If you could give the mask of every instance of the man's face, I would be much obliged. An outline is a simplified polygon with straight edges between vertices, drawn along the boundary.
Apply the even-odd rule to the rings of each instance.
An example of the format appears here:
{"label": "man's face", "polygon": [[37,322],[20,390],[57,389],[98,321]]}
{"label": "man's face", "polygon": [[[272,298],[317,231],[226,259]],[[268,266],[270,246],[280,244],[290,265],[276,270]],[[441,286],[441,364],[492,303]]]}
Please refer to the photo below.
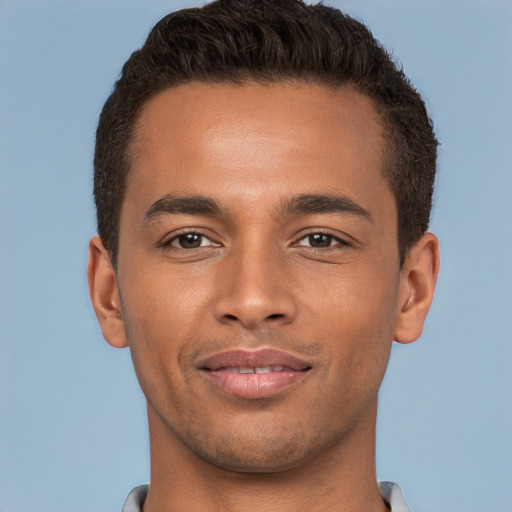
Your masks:
{"label": "man's face", "polygon": [[121,215],[118,277],[123,319],[137,375],[148,401],[150,427],[166,433],[200,457],[222,467],[245,471],[274,471],[294,467],[343,443],[344,439],[373,422],[378,389],[386,367],[393,338],[400,280],[395,199],[382,175],[385,148],[380,121],[369,99],[345,87],[335,92],[314,85],[246,85],[242,86],[190,84],[163,91],[145,106],[137,123],[132,165]]}

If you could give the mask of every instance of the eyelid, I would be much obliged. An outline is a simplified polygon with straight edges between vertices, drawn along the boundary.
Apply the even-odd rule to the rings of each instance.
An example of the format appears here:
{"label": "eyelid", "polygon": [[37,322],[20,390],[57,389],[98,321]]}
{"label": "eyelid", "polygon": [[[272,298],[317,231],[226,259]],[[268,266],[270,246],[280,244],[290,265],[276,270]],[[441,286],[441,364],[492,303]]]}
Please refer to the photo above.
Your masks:
{"label": "eyelid", "polygon": [[190,251],[194,249],[186,249],[172,245],[179,237],[184,236],[190,234],[201,236],[210,241],[211,243],[206,246],[202,246],[195,248],[196,249],[203,247],[219,247],[223,244],[213,239],[213,237],[200,228],[181,228],[183,229],[166,234],[157,245],[162,248],[167,248],[171,247],[178,250]]}
{"label": "eyelid", "polygon": [[[348,235],[343,236],[338,232],[334,232],[327,228],[312,228],[306,232],[301,233],[299,237],[296,238],[296,242],[293,243],[294,246],[305,247],[309,247],[311,246],[299,245],[299,242],[313,235],[318,234],[330,237],[331,238],[339,243],[339,245],[346,246],[351,246],[352,244],[351,237]],[[333,245],[326,248],[319,248],[311,247],[314,249],[324,250],[329,249],[333,247]]]}

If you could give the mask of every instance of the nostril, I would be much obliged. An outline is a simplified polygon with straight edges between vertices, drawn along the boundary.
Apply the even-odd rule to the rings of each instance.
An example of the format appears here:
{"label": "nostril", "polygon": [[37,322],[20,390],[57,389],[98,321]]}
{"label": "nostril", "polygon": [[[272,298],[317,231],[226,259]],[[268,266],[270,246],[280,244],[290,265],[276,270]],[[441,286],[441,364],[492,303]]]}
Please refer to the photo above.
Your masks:
{"label": "nostril", "polygon": [[283,317],[285,315],[281,314],[273,314],[266,317],[269,319],[278,319]]}
{"label": "nostril", "polygon": [[225,315],[225,319],[226,318],[229,320],[237,320],[237,317],[234,315],[229,314]]}

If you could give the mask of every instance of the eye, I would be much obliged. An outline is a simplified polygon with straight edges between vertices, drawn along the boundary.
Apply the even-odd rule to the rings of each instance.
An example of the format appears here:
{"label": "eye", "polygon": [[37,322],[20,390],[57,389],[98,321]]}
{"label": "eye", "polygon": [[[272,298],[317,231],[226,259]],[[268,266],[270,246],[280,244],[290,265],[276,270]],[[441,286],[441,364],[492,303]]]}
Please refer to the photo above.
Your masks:
{"label": "eye", "polygon": [[172,238],[166,245],[177,248],[182,249],[195,249],[200,247],[213,246],[217,246],[217,244],[205,236],[199,233],[190,232],[181,234]]}
{"label": "eye", "polygon": [[334,245],[349,245],[344,241],[327,233],[312,233],[299,240],[300,241],[296,245],[304,247],[321,248],[328,248]]}

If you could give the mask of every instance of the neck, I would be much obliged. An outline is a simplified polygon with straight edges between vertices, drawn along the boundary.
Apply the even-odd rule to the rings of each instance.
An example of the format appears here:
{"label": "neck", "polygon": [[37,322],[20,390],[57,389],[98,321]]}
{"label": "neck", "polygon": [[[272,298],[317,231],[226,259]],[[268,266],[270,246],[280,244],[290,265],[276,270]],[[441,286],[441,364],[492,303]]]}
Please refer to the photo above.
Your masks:
{"label": "neck", "polygon": [[343,510],[345,512],[362,510],[380,512],[388,510],[378,490],[375,471],[375,426],[377,405],[375,401],[351,432],[338,442],[313,458],[296,467],[281,472],[265,473],[249,473],[235,472],[213,465],[194,454],[173,435],[155,412],[148,407],[150,432],[151,460],[151,484],[143,512],[184,512],[192,510],[218,512],[233,512],[243,510],[247,512],[314,512]]}

